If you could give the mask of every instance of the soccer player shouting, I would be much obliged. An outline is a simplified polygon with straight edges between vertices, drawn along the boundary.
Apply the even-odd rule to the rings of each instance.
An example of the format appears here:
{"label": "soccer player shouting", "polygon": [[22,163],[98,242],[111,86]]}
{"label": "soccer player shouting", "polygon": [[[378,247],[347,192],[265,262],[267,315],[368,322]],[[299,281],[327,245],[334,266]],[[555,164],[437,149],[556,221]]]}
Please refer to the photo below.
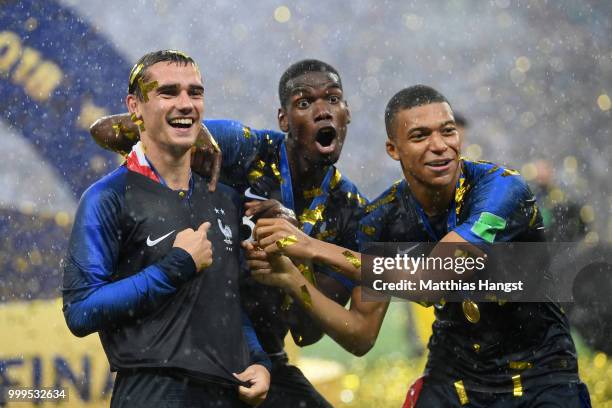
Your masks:
{"label": "soccer player shouting", "polygon": [[[362,249],[368,242],[433,242],[482,245],[498,242],[536,242],[544,240],[541,221],[533,195],[517,172],[489,163],[468,161],[460,158],[461,138],[457,131],[451,107],[445,97],[431,87],[415,86],[400,91],[389,101],[385,113],[387,136],[386,146],[389,156],[400,162],[405,177],[366,207],[366,215],[360,222],[359,239]],[[588,392],[579,379],[576,354],[567,319],[556,303],[479,303],[466,301],[437,303],[425,374],[408,392],[405,407],[520,407],[525,406],[590,407]],[[313,295],[308,309],[328,332],[335,333],[334,338],[342,344],[352,337],[370,343],[367,322],[376,327],[383,314],[374,312],[376,303],[371,306],[372,313],[357,313],[340,308],[318,295],[315,288],[305,280],[285,257],[274,257],[279,254],[300,258],[316,255],[318,261],[334,265],[351,278],[359,280],[362,271],[355,267],[359,255],[303,235],[289,224],[278,220],[259,220],[256,232],[259,245],[269,257],[273,268],[266,268],[262,252],[251,248],[250,261],[264,281],[285,288],[299,302],[304,287]],[[295,243],[290,246],[276,245],[277,240],[293,235]],[[445,251],[439,244],[433,251]]]}
{"label": "soccer player shouting", "polygon": [[[356,240],[358,222],[366,202],[352,182],[343,176],[334,165],[339,157],[345,140],[350,113],[344,97],[342,81],[336,69],[319,60],[304,60],[291,65],[282,75],[279,82],[280,107],[278,111],[278,121],[281,131],[251,129],[238,122],[223,120],[205,120],[204,124],[216,138],[222,154],[222,179],[242,191],[248,201],[256,199],[247,205],[247,214],[261,214],[270,208],[272,201],[257,201],[261,199],[275,199],[298,215],[301,233],[348,248],[357,249]],[[247,279],[242,288],[243,302],[264,349],[272,359],[272,375],[270,391],[262,407],[326,407],[330,406],[297,368],[289,364],[284,348],[284,339],[290,329],[294,340],[299,345],[307,345],[318,341],[323,334],[320,328],[303,309],[299,302],[292,303],[284,291]],[[349,298],[356,299],[360,291],[351,280],[323,265],[314,265],[306,258],[298,262],[302,274],[318,288],[318,292],[332,303],[344,305]],[[92,135],[100,145],[117,151],[124,150],[131,144],[124,134],[137,131],[125,116],[117,115],[98,121],[92,128]],[[290,236],[282,245],[292,245]],[[304,300],[308,301],[309,294],[304,293]],[[118,138],[113,129],[120,130]]]}

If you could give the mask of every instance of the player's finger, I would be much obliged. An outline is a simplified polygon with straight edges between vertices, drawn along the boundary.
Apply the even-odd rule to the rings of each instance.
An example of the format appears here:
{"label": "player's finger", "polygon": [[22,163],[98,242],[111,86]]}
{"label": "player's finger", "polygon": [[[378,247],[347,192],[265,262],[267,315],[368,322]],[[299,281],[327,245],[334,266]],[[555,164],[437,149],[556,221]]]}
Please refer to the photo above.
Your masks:
{"label": "player's finger", "polygon": [[206,238],[206,235],[211,225],[211,223],[209,222],[205,222],[201,224],[198,229],[198,232],[203,232]]}

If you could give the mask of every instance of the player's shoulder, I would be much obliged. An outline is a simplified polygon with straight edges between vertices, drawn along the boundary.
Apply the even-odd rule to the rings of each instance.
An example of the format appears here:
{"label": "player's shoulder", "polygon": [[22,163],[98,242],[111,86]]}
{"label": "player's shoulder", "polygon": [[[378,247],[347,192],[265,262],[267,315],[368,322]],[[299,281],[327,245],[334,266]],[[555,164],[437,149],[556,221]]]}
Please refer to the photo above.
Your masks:
{"label": "player's shoulder", "polygon": [[124,164],[110,173],[93,183],[90,187],[86,189],[81,198],[81,201],[107,200],[109,199],[122,197],[125,191],[126,179],[128,173],[128,169]]}
{"label": "player's shoulder", "polygon": [[77,223],[80,221],[85,222],[96,223],[111,219],[115,217],[120,213],[123,206],[125,194],[126,179],[128,172],[126,166],[122,166],[95,182],[83,193],[79,202],[79,206],[75,222]]}
{"label": "player's shoulder", "polygon": [[524,178],[520,175],[519,171],[491,162],[482,160],[478,161],[471,161],[463,159],[463,168],[468,184],[481,187],[478,189],[497,193],[506,192],[512,195],[514,194],[519,195],[527,193],[529,188]]}
{"label": "player's shoulder", "polygon": [[365,207],[369,202],[367,198],[360,191],[356,184],[348,178],[342,174],[341,174],[340,170],[334,167],[335,174],[332,179],[332,185],[331,187],[336,189],[341,195],[345,197],[346,201],[350,203],[355,203],[359,207]]}
{"label": "player's shoulder", "polygon": [[367,205],[365,208],[366,215],[376,214],[380,215],[388,212],[399,204],[399,200],[402,189],[405,187],[406,182],[402,179],[395,182]]}

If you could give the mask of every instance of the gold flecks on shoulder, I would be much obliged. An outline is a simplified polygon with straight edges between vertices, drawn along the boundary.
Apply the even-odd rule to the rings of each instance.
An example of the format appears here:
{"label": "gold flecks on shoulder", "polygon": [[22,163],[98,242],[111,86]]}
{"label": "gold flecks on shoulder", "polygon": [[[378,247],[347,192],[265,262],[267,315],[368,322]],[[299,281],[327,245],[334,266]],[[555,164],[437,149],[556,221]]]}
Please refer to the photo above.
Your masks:
{"label": "gold flecks on shoulder", "polygon": [[251,136],[252,135],[251,130],[249,127],[244,126],[242,129],[243,133],[243,136],[247,139],[249,139]]}
{"label": "gold flecks on shoulder", "polygon": [[361,225],[360,228],[362,232],[369,236],[374,236],[376,232],[376,228],[372,226],[365,225]]}
{"label": "gold flecks on shoulder", "polygon": [[459,181],[459,185],[455,192],[456,212],[457,215],[459,215],[463,204],[466,192],[469,190],[469,184],[465,184],[465,178],[461,177]]}
{"label": "gold flecks on shoulder", "polygon": [[270,167],[274,175],[281,184],[282,182],[282,177],[280,172],[276,164],[274,162],[270,164]]}
{"label": "gold flecks on shoulder", "polygon": [[306,199],[311,199],[320,195],[323,193],[322,189],[317,187],[317,188],[310,189],[306,190],[303,191],[303,197]]}
{"label": "gold flecks on shoulder", "polygon": [[334,189],[340,183],[342,176],[340,172],[336,167],[334,170],[334,174],[330,182],[330,189]]}
{"label": "gold flecks on shoulder", "polygon": [[361,197],[362,196],[358,193],[347,192],[347,198],[349,201],[353,199],[354,199],[358,202],[360,206],[362,206],[366,205],[367,202],[366,202],[365,198]]}
{"label": "gold flecks on shoulder", "polygon": [[504,168],[504,170],[501,175],[503,177],[513,176],[517,176],[521,174],[520,173],[518,170],[508,168]]}
{"label": "gold flecks on shoulder", "polygon": [[396,199],[396,195],[398,187],[402,180],[397,180],[392,186],[387,194],[383,197],[366,206],[365,211],[366,213],[370,213],[379,207],[385,204],[392,202]]}

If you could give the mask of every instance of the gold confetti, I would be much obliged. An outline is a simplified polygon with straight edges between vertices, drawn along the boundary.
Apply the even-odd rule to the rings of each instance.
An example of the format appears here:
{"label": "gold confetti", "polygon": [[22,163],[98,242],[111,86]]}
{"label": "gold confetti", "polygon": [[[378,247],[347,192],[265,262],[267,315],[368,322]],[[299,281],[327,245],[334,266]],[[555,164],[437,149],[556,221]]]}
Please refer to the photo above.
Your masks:
{"label": "gold confetti", "polygon": [[342,254],[346,259],[354,268],[359,269],[361,266],[361,261],[351,252],[347,250],[342,253]]}
{"label": "gold confetti", "polygon": [[304,190],[303,193],[303,197],[306,199],[311,199],[318,196],[322,194],[323,192],[321,188],[313,188],[315,189]]}
{"label": "gold confetti", "polygon": [[520,374],[518,375],[512,376],[513,388],[513,396],[516,397],[520,397],[523,395],[523,391]]}
{"label": "gold confetti", "polygon": [[144,121],[140,118],[137,117],[135,113],[132,113],[130,117],[130,118],[134,124],[135,123],[138,126],[140,131],[145,131]]}
{"label": "gold confetti", "polygon": [[157,88],[158,87],[158,83],[157,81],[153,81],[145,84],[143,78],[139,78],[138,81],[138,85],[143,97],[144,102],[149,102],[148,93],[151,91]]}
{"label": "gold confetti", "polygon": [[331,181],[330,182],[330,189],[334,189],[339,183],[341,181],[341,177],[342,177],[340,172],[338,169],[334,169],[334,174]]}
{"label": "gold confetti", "polygon": [[276,165],[276,163],[272,163],[271,162],[270,167],[274,175],[281,184],[282,182],[282,178],[281,174]]}
{"label": "gold confetti", "polygon": [[516,170],[507,168],[502,172],[501,176],[504,177],[512,176],[516,176],[520,175],[520,172]]}
{"label": "gold confetti", "polygon": [[374,226],[361,225],[360,228],[362,232],[369,236],[374,236],[376,232],[376,230]]}
{"label": "gold confetti", "polygon": [[129,79],[129,86],[130,88],[133,84],[136,77],[140,72],[143,68],[145,66],[141,63],[142,64],[135,64],[132,69]]}
{"label": "gold confetti", "polygon": [[324,231],[320,232],[315,235],[315,238],[322,241],[335,238],[337,234],[337,230],[329,229]]}
{"label": "gold confetti", "polygon": [[469,187],[465,185],[465,178],[460,178],[459,183],[459,185],[455,192],[456,214],[459,215],[462,207],[464,198],[466,193]]}
{"label": "gold confetti", "polygon": [[533,364],[531,362],[519,361],[512,361],[510,362],[509,363],[509,368],[515,370],[519,370],[523,371],[524,370],[533,368]]}
{"label": "gold confetti", "polygon": [[304,306],[308,308],[312,308],[312,299],[310,294],[306,285],[302,285],[300,288],[301,296]]}
{"label": "gold confetti", "polygon": [[473,343],[473,348],[476,353],[478,353],[479,352],[481,347],[480,344],[476,343],[474,345]]}
{"label": "gold confetti", "polygon": [[401,180],[397,180],[392,186],[389,191],[387,195],[367,206],[366,205],[365,212],[369,213],[373,211],[377,208],[383,205],[394,201],[396,197],[396,194],[398,186],[401,182]]}
{"label": "gold confetti", "polygon": [[184,191],[180,191],[178,195],[179,195],[180,198],[184,198],[186,194],[185,193]]}
{"label": "gold confetti", "polygon": [[461,405],[465,405],[469,403],[469,400],[462,380],[460,380],[456,382],[455,381],[454,385]]}
{"label": "gold confetti", "polygon": [[320,205],[312,210],[306,208],[303,213],[299,218],[300,223],[305,224],[305,223],[316,224],[318,221],[323,219],[323,212],[325,208],[324,205]]}
{"label": "gold confetti", "polygon": [[243,134],[243,136],[248,139],[250,138],[252,134],[250,128],[248,127],[244,127],[242,128]]}
{"label": "gold confetti", "polygon": [[294,245],[298,241],[296,236],[294,235],[290,235],[286,237],[276,241],[276,244],[279,249],[282,249],[291,245]]}
{"label": "gold confetti", "polygon": [[310,268],[306,265],[302,264],[298,264],[298,269],[301,273],[311,284],[316,285],[316,279],[314,273],[311,268]]}
{"label": "gold confetti", "polygon": [[263,172],[255,169],[251,171],[247,176],[248,181],[251,183],[255,182],[255,181],[263,176]]}

